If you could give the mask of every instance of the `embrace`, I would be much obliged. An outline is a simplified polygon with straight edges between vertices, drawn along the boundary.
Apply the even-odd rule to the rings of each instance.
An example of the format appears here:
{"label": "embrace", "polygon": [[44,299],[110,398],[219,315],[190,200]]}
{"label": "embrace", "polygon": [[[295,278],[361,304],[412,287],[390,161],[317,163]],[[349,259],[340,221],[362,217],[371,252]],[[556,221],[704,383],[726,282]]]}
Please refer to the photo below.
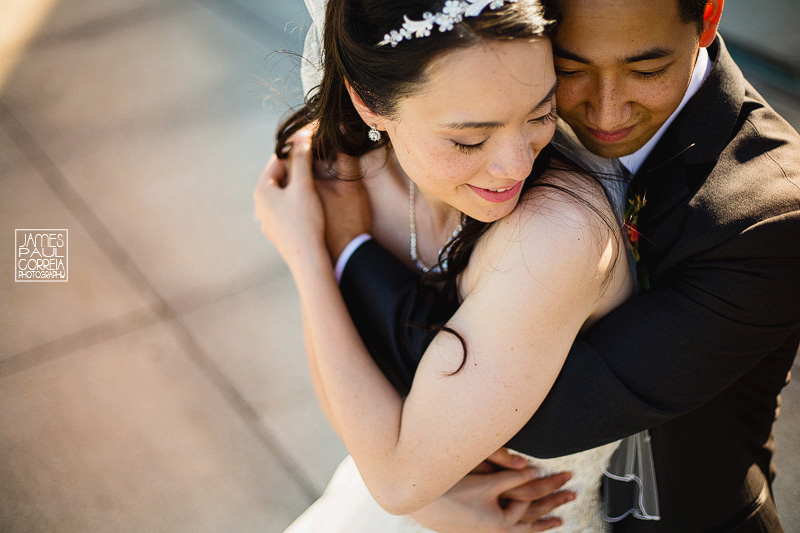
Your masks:
{"label": "embrace", "polygon": [[303,75],[306,104],[279,127],[277,148],[253,193],[261,228],[289,266],[299,291],[309,367],[320,406],[350,452],[324,493],[287,531],[360,533],[537,531],[782,532],[772,493],[774,440],[772,428],[800,339],[800,137],[745,80],[717,32],[725,0],[305,0],[314,21],[305,43]]}

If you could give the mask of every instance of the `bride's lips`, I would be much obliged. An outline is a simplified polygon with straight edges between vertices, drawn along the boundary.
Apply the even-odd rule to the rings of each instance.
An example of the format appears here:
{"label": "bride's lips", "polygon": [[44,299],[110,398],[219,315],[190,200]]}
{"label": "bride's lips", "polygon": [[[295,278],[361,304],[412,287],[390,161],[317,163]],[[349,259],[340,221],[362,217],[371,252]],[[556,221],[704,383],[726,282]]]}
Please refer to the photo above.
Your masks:
{"label": "bride's lips", "polygon": [[515,197],[521,188],[523,181],[519,181],[514,186],[507,190],[499,192],[494,191],[469,185],[472,189],[474,191],[485,200],[495,203],[500,203],[505,202]]}
{"label": "bride's lips", "polygon": [[593,137],[600,141],[610,143],[616,142],[620,141],[629,135],[636,126],[632,126],[627,128],[608,132],[608,131],[597,130],[589,128],[588,130]]}

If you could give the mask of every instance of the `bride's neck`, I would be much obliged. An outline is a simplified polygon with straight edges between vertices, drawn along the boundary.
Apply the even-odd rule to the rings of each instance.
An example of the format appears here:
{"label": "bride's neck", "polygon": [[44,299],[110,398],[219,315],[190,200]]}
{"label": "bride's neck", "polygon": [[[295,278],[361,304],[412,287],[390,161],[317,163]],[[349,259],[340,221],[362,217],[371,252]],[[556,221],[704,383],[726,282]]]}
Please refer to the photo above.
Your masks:
{"label": "bride's neck", "polygon": [[[431,230],[434,240],[444,242],[451,236],[461,219],[461,212],[438,198],[424,191],[415,185],[415,204],[416,224],[419,230],[427,227],[426,233]],[[407,189],[410,179],[398,162],[393,151],[391,151],[388,164],[394,166],[397,172],[394,174],[401,178],[403,184]]]}
{"label": "bride's neck", "polygon": [[417,225],[426,222],[428,226],[432,229],[437,241],[446,242],[458,225],[461,218],[461,212],[448,204],[416,187],[416,204],[415,208],[417,221]]}

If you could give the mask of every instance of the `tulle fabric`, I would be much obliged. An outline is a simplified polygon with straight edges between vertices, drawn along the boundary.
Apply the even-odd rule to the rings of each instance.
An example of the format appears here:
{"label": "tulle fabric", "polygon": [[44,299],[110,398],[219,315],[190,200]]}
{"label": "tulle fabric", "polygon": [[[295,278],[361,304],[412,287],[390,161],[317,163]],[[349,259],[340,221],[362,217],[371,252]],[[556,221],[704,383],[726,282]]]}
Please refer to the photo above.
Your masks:
{"label": "tulle fabric", "polygon": [[[603,469],[605,493],[604,506],[604,519],[608,522],[617,522],[630,515],[642,520],[659,520],[660,516],[655,471],[649,432],[646,430],[623,440],[607,466]],[[612,489],[611,484],[617,482]]]}
{"label": "tulle fabric", "polygon": [[323,74],[323,51],[322,42],[327,0],[304,0],[312,20],[305,40],[301,68],[301,81],[305,97],[309,98],[321,83]]}

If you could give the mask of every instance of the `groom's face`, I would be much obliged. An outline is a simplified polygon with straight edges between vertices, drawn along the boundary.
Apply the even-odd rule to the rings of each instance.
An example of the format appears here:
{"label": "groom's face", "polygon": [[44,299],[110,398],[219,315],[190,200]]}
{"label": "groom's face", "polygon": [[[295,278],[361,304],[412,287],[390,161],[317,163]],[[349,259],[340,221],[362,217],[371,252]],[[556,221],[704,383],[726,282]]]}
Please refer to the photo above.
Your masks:
{"label": "groom's face", "polygon": [[604,157],[617,157],[635,152],[651,138],[679,105],[689,84],[700,43],[700,32],[695,24],[684,22],[679,15],[678,0],[561,0],[562,22],[554,39],[555,66],[559,81],[557,104],[560,116],[570,124],[586,147],[593,152]]}

